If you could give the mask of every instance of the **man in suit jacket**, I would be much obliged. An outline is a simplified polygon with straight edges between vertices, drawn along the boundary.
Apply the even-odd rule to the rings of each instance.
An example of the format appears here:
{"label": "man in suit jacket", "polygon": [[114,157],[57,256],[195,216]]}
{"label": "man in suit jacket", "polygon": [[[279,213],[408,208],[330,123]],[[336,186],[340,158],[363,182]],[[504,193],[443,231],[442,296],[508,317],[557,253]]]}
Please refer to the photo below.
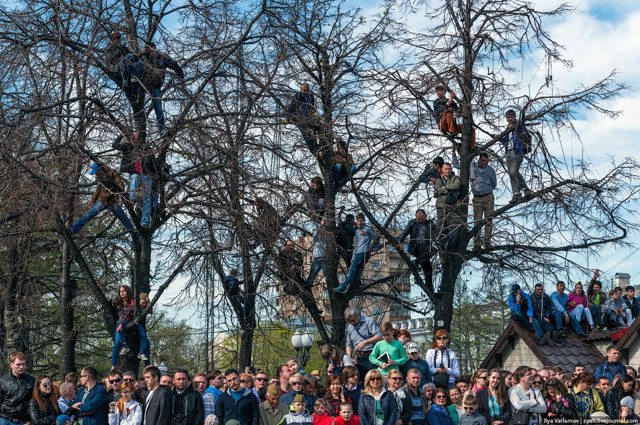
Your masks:
{"label": "man in suit jacket", "polygon": [[160,386],[161,371],[156,366],[151,365],[144,368],[144,379],[149,391],[146,397],[144,405],[144,414],[143,425],[166,425],[169,421],[171,406],[171,393],[164,388]]}

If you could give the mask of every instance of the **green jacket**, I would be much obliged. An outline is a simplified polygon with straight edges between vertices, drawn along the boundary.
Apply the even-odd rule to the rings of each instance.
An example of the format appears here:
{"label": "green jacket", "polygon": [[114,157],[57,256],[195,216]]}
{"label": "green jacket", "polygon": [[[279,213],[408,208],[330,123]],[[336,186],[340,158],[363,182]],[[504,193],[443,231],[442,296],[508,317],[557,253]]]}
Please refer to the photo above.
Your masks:
{"label": "green jacket", "polygon": [[453,190],[458,191],[461,186],[461,181],[458,176],[452,175],[449,179],[445,179],[443,176],[436,180],[435,185],[435,190],[438,196],[436,199],[436,208],[442,208],[444,207],[448,191]]}

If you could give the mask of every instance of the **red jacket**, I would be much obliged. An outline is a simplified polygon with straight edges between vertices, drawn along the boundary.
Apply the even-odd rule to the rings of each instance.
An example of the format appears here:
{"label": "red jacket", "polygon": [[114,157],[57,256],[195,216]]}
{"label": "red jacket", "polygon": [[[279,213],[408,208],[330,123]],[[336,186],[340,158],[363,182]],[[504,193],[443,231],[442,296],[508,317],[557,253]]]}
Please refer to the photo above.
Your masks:
{"label": "red jacket", "polygon": [[340,416],[335,417],[334,420],[334,424],[337,425],[359,425],[360,421],[359,416],[353,415],[349,422],[348,423],[344,421],[344,419]]}
{"label": "red jacket", "polygon": [[326,414],[321,416],[314,414],[313,415],[313,425],[332,425],[333,421],[331,417],[330,416]]}

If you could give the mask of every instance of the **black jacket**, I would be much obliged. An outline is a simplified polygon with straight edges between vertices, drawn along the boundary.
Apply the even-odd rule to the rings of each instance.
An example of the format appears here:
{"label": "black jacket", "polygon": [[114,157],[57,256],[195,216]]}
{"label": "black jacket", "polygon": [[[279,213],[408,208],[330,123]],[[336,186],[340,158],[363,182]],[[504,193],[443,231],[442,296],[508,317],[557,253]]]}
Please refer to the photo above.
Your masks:
{"label": "black jacket", "polygon": [[224,424],[232,420],[237,420],[242,425],[259,425],[260,419],[258,399],[251,390],[244,388],[243,394],[237,402],[230,393],[231,389],[228,389],[219,396],[215,408],[215,414],[218,419],[220,424]]}
{"label": "black jacket", "polygon": [[551,315],[551,303],[550,298],[546,293],[539,297],[534,291],[530,296],[532,302],[533,312],[534,317],[541,320],[545,318],[550,319]]}
{"label": "black jacket", "polygon": [[625,396],[631,396],[629,397],[634,398],[633,391],[627,394],[619,395],[617,388],[613,388],[609,391],[608,391],[604,399],[605,410],[607,414],[611,419],[615,420],[619,419],[619,415],[621,411],[621,407],[620,403],[621,399]]}
{"label": "black jacket", "polygon": [[[419,236],[420,226],[415,219],[414,219],[409,222],[407,226],[398,239],[398,242],[402,243],[406,238],[409,234],[410,240],[408,246],[408,250],[409,254],[414,255],[415,250]],[[432,232],[431,226],[433,221],[429,220],[425,220],[426,232],[427,239],[426,241],[426,245],[431,251],[432,238],[431,240]]]}
{"label": "black jacket", "polygon": [[12,374],[0,377],[0,399],[2,402],[0,409],[2,414],[26,420],[29,418],[28,409],[28,405],[35,383],[35,378],[24,373],[19,379]]}
{"label": "black jacket", "polygon": [[151,55],[147,54],[142,55],[142,61],[145,65],[141,74],[140,78],[144,84],[153,89],[161,88],[164,83],[166,69],[169,68],[175,72],[179,78],[184,79],[184,72],[178,63],[163,53],[157,52],[155,58],[152,58]]}
{"label": "black jacket", "polygon": [[153,393],[148,401],[144,404],[145,422],[148,425],[164,425],[168,422],[171,411],[171,393],[167,391],[164,387],[160,386]]}
{"label": "black jacket", "polygon": [[503,424],[509,424],[511,420],[512,412],[511,405],[508,397],[504,405],[501,409],[501,413],[496,417],[492,418],[490,414],[489,401],[488,399],[489,395],[489,391],[487,388],[479,389],[476,394],[476,398],[478,405],[477,411],[487,420],[487,424],[490,424],[496,420],[505,422]]}
{"label": "black jacket", "polygon": [[204,405],[202,396],[197,391],[190,387],[189,387],[180,395],[175,389],[172,391],[171,414],[170,424],[181,425],[202,425],[204,422]]}
{"label": "black jacket", "polygon": [[356,231],[355,225],[352,221],[342,220],[338,225],[336,233],[336,244],[346,251],[353,251],[353,243]]}
{"label": "black jacket", "polygon": [[45,411],[40,410],[37,401],[34,399],[30,399],[28,406],[31,425],[50,425],[55,424],[58,413],[55,407],[48,403]]}

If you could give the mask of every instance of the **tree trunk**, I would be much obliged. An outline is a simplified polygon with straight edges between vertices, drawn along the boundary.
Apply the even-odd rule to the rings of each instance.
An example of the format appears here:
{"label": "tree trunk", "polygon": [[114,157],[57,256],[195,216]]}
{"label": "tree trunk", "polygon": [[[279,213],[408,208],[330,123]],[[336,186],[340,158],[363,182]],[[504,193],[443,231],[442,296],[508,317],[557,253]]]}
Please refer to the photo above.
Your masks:
{"label": "tree trunk", "polygon": [[77,333],[74,327],[74,300],[76,295],[77,281],[70,278],[71,268],[71,253],[67,242],[63,239],[61,247],[61,259],[60,298],[59,302],[60,306],[61,340],[60,357],[60,376],[63,377],[70,372],[76,372],[75,355],[75,349],[77,337]]}
{"label": "tree trunk", "polygon": [[438,300],[434,302],[434,331],[442,328],[450,332],[453,313],[454,298],[456,281],[464,262],[463,258],[458,253],[448,253],[444,263],[441,285],[438,294]]}

